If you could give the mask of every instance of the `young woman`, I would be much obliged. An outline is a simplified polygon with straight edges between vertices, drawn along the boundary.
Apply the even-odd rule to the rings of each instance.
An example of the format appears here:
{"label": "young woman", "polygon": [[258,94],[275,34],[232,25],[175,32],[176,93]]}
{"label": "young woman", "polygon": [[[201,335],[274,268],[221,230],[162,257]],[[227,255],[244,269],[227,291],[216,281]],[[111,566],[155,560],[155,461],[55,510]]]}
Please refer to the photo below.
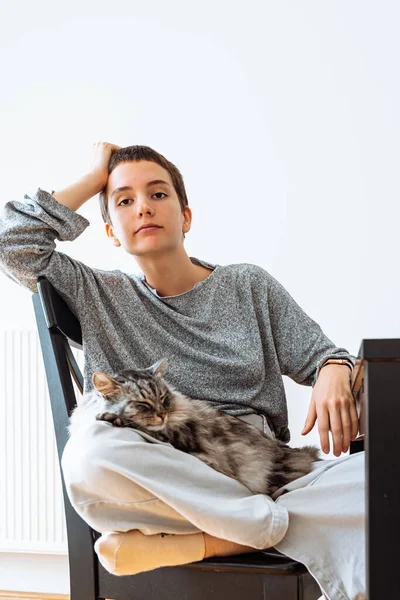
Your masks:
{"label": "young woman", "polygon": [[[61,461],[70,502],[87,523],[103,534],[94,546],[101,562],[111,573],[126,574],[200,560],[204,557],[252,552],[272,546],[305,564],[329,600],[350,599],[365,591],[364,540],[364,452],[341,457],[358,433],[358,421],[349,379],[356,358],[334,344],[273,276],[257,265],[246,263],[219,265],[186,255],[183,238],[190,230],[192,218],[182,176],[173,164],[148,146],[121,147],[103,142],[95,144],[93,169],[69,187],[50,193],[40,188],[20,201],[7,201],[0,216],[0,268],[10,278],[35,293],[38,275],[45,275],[64,298],[81,323],[84,343],[84,392],[89,391],[95,369],[112,373],[127,368],[145,368],[164,356],[169,358],[168,381],[186,395],[209,401],[229,413],[250,422],[287,443],[291,440],[282,374],[314,389],[303,434],[312,430],[317,418],[322,447],[328,453],[330,428],[336,459],[316,462],[312,473],[277,491],[273,497],[251,493],[243,484],[218,472],[196,458],[132,429],[110,427],[108,423],[96,420],[68,441]],[[54,239],[73,241],[90,223],[75,211],[98,193],[106,232],[112,243],[132,255],[142,271],[141,275],[92,268],[55,249]]]}

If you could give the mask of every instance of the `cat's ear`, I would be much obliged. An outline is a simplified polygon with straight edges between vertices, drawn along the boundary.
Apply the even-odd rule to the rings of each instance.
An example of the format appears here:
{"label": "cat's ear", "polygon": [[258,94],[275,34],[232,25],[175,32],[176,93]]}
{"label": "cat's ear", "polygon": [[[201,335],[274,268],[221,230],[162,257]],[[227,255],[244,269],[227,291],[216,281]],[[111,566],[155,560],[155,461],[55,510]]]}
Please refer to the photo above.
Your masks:
{"label": "cat's ear", "polygon": [[149,367],[148,366],[148,370],[151,370],[154,374],[158,374],[163,377],[168,368],[168,359],[164,357]]}
{"label": "cat's ear", "polygon": [[112,399],[116,394],[120,387],[120,384],[111,377],[105,373],[100,371],[98,371],[93,373],[92,377],[92,381],[94,386],[102,395],[108,399]]}

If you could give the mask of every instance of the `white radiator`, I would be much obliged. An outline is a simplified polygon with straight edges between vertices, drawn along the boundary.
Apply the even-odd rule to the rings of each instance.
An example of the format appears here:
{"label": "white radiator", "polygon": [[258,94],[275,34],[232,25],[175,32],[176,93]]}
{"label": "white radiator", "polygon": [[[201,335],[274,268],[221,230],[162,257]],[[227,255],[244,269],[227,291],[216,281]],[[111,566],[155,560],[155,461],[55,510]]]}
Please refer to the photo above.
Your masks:
{"label": "white radiator", "polygon": [[[67,554],[67,539],[61,482],[49,396],[39,338],[37,330],[4,330],[0,330],[0,379],[1,401],[0,440],[0,551],[60,554]],[[81,369],[83,364],[82,352],[73,348],[73,353]]]}

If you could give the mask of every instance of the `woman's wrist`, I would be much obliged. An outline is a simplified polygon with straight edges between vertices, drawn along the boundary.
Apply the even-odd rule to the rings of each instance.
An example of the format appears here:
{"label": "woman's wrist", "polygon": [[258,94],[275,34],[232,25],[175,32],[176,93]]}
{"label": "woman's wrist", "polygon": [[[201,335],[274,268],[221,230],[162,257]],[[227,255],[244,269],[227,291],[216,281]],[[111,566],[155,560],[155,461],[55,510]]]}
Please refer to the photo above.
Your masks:
{"label": "woman's wrist", "polygon": [[353,363],[349,359],[345,358],[329,358],[324,361],[320,367],[321,370],[324,366],[329,366],[333,365],[340,366],[347,366],[352,374],[354,366]]}
{"label": "woman's wrist", "polygon": [[[321,366],[320,370],[321,372],[323,368],[336,368],[340,369],[344,372],[348,372],[351,373],[352,371],[351,367],[346,363],[340,364],[334,364],[328,363],[330,364],[325,364],[322,366]],[[347,367],[347,371],[344,371],[346,370],[342,368],[344,367]]]}
{"label": "woman's wrist", "polygon": [[[325,370],[325,374],[330,374],[334,373],[338,375],[343,375],[346,379],[351,379],[352,375],[352,369],[345,363],[341,364],[324,364],[320,369],[318,379]],[[343,367],[348,367],[346,368]]]}
{"label": "woman's wrist", "polygon": [[86,174],[69,186],[60,190],[52,190],[51,194],[60,204],[64,204],[73,211],[77,211],[84,203],[97,194],[101,192],[104,186],[104,177],[101,172],[93,172],[86,173]]}

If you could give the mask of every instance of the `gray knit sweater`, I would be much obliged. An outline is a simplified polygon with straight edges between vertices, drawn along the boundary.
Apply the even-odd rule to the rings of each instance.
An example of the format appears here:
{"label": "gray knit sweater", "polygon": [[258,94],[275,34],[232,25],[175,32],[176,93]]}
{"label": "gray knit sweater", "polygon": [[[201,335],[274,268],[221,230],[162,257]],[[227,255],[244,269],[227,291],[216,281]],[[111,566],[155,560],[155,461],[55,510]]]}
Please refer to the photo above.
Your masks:
{"label": "gray knit sweater", "polygon": [[277,437],[285,442],[290,441],[286,398],[282,375],[288,376],[299,384],[314,386],[319,373],[319,366],[326,357],[348,357],[355,363],[356,359],[344,348],[337,347],[323,332],[318,324],[304,312],[282,285],[262,267],[246,263],[217,265],[190,256],[191,262],[214,269],[209,276],[188,291],[178,295],[161,297],[145,283],[143,274],[130,274],[117,270],[103,270],[91,267],[55,249],[55,239],[73,241],[91,224],[86,218],[60,203],[48,191],[38,188],[33,193],[24,195],[24,201],[7,201],[0,214],[0,269],[11,279],[35,293],[38,275],[45,275],[79,319],[82,329],[84,357],[84,393],[92,388],[92,375],[95,370],[103,370],[111,374],[123,369],[148,367],[162,357],[167,357],[170,363],[165,378],[181,392],[193,398],[203,399],[232,415],[263,413]]}

